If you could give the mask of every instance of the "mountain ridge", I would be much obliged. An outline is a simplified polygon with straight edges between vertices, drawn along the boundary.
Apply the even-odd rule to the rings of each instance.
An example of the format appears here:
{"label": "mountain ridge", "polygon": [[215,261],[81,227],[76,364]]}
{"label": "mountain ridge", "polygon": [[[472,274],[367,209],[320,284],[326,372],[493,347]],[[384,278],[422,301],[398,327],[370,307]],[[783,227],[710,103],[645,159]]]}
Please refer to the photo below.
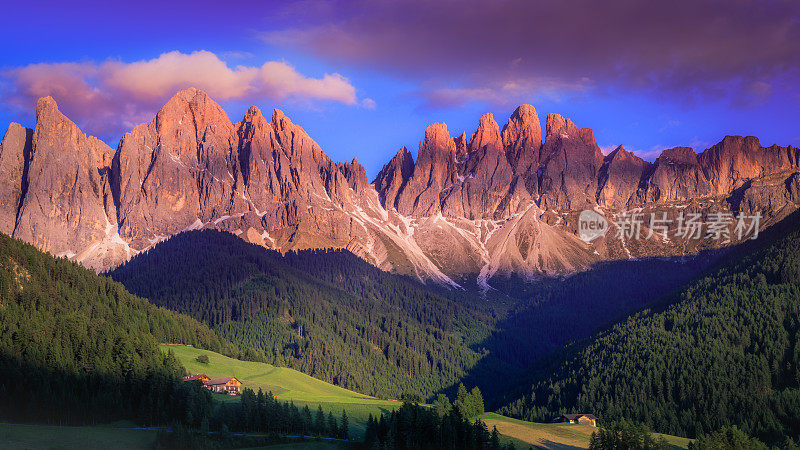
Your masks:
{"label": "mountain ridge", "polygon": [[403,146],[370,183],[358,160],[342,163],[332,161],[309,135],[277,108],[268,119],[253,105],[239,122],[232,122],[222,108],[202,91],[189,88],[174,95],[148,124],[137,124],[113,149],[83,132],[59,111],[55,100],[47,96],[37,102],[37,122],[34,131],[12,123],[0,144],[0,171],[7,175],[0,184],[0,231],[97,270],[107,270],[183,229],[215,228],[233,232],[246,241],[281,251],[314,248],[346,248],[380,268],[451,286],[476,283],[487,289],[493,276],[515,274],[529,279],[584,270],[599,261],[636,257],[681,255],[724,244],[712,242],[633,242],[606,237],[587,244],[577,237],[577,212],[589,208],[605,213],[635,209],[644,213],[690,211],[707,216],[714,212],[763,213],[766,226],[796,209],[800,198],[800,150],[793,147],[762,147],[755,137],[730,136],[699,154],[688,148],[666,149],[652,164],[621,148],[603,156],[590,128],[581,128],[560,114],[547,114],[544,139],[535,107],[521,104],[501,129],[490,112],[481,116],[474,134],[452,137],[445,124],[428,125],[416,159]]}

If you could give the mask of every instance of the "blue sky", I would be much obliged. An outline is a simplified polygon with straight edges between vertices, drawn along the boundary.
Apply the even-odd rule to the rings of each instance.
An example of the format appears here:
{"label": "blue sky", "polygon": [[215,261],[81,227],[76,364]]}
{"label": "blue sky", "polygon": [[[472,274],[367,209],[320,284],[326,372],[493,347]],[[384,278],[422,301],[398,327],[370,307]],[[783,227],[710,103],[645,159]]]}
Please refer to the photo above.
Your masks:
{"label": "blue sky", "polygon": [[134,123],[148,121],[175,90],[192,85],[203,88],[225,108],[232,121],[240,120],[248,106],[254,103],[266,113],[278,107],[306,130],[335,161],[359,158],[371,179],[403,144],[415,153],[427,124],[444,121],[453,135],[473,132],[482,113],[492,111],[501,128],[517,104],[533,103],[542,121],[552,111],[570,118],[579,126],[593,128],[599,145],[606,150],[620,144],[651,161],[662,149],[685,144],[700,151],[729,134],[756,135],[764,145],[800,145],[800,12],[796,1],[706,1],[670,3],[669,7],[644,9],[629,0],[605,1],[601,11],[590,0],[533,2],[504,0],[488,4],[471,0],[432,2],[342,2],[321,0],[289,3],[245,2],[220,6],[219,2],[141,2],[124,6],[106,2],[18,2],[5,6],[0,27],[0,128],[13,121],[32,127],[35,96],[53,95],[65,113],[89,134],[97,135],[113,146]]}

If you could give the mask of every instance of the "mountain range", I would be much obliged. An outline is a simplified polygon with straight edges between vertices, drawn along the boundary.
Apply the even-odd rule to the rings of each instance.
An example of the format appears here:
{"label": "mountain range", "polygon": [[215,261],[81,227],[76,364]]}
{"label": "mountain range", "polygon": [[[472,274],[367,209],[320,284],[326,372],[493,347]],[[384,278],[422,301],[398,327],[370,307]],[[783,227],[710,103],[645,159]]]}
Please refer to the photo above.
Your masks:
{"label": "mountain range", "polygon": [[[493,277],[515,275],[526,279],[581,271],[600,261],[655,256],[684,255],[737,242],[736,235],[723,240],[674,236],[675,226],[668,228],[673,235],[647,239],[617,238],[619,227],[611,219],[614,213],[631,210],[645,218],[644,235],[657,228],[652,218],[658,215],[699,214],[703,219],[719,213],[763,215],[762,229],[796,211],[800,197],[800,148],[761,145],[756,137],[729,136],[698,154],[686,147],[667,149],[651,164],[620,146],[605,156],[596,142],[592,132],[555,113],[547,115],[543,140],[540,120],[534,106],[519,106],[501,129],[490,113],[480,117],[475,133],[453,137],[444,123],[427,126],[416,158],[403,146],[370,183],[359,162],[333,162],[304,130],[276,108],[269,120],[253,105],[239,122],[232,123],[222,108],[202,91],[192,88],[176,93],[148,124],[139,124],[121,138],[116,149],[85,133],[60,112],[53,97],[38,99],[35,130],[11,123],[0,145],[0,231],[100,271],[109,269],[181,231],[208,228],[230,231],[249,242],[280,251],[319,248],[345,248],[382,269],[448,285],[489,287]],[[578,237],[578,216],[585,208],[609,218],[611,232],[588,243]]]}

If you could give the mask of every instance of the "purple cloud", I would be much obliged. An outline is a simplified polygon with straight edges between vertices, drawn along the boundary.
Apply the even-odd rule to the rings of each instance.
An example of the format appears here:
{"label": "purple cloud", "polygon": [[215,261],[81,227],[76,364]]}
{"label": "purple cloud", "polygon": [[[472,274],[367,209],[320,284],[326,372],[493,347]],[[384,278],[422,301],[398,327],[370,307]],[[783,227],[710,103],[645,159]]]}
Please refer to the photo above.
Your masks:
{"label": "purple cloud", "polygon": [[789,0],[683,0],[663,2],[632,0],[588,0],[410,1],[349,1],[327,0],[288,6],[279,16],[290,26],[265,32],[263,38],[273,44],[288,45],[337,62],[354,63],[425,81],[421,94],[429,107],[455,106],[463,98],[501,104],[522,94],[534,95],[591,89],[641,90],[690,101],[728,97],[735,106],[764,101],[775,92],[776,83],[782,80],[783,88],[794,90],[800,75],[800,2]]}

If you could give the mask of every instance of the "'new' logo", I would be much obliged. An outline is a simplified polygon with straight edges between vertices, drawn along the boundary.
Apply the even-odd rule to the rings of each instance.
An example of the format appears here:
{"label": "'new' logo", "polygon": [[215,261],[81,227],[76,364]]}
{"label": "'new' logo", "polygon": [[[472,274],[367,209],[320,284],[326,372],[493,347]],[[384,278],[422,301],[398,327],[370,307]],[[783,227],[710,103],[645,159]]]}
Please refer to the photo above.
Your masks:
{"label": "'new' logo", "polygon": [[587,243],[589,243],[596,239],[605,235],[609,228],[607,220],[600,214],[593,210],[585,210],[580,213],[578,220],[578,235],[580,239]]}

